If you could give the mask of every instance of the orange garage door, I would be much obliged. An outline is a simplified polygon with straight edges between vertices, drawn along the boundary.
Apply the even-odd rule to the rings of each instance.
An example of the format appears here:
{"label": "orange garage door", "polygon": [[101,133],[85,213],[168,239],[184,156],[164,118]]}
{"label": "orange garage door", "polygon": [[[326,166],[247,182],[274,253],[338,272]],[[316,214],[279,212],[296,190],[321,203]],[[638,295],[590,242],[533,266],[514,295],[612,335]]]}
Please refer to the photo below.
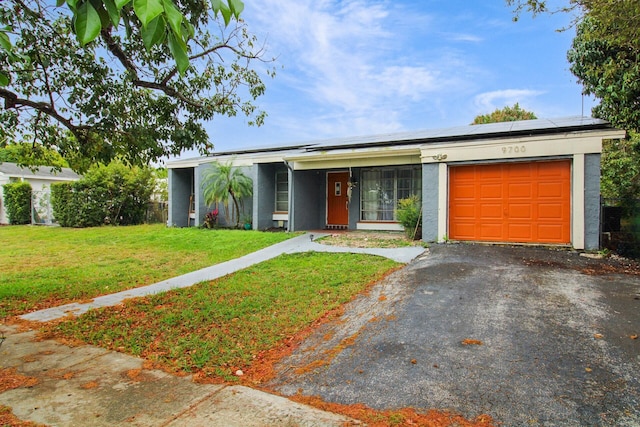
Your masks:
{"label": "orange garage door", "polygon": [[570,221],[571,165],[570,161],[551,161],[547,162],[516,163],[450,167],[449,182],[449,238],[456,240],[566,244],[570,243]]}

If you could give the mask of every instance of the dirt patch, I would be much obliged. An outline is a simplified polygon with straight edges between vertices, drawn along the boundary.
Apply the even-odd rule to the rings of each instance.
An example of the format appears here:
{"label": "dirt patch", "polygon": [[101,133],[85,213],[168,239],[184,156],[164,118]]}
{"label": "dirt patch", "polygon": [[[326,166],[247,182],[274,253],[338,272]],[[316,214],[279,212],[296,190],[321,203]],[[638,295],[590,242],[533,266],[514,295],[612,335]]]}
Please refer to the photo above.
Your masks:
{"label": "dirt patch", "polygon": [[351,232],[334,233],[326,237],[319,238],[316,242],[327,245],[346,247],[367,248],[395,248],[411,246],[418,246],[422,245],[422,241],[410,240],[402,232],[381,232],[349,231]]}
{"label": "dirt patch", "polygon": [[[640,276],[640,262],[615,255],[605,256],[598,258],[593,258],[585,256],[576,256],[568,252],[564,253],[560,251],[547,250],[539,252],[540,257],[533,257],[523,258],[524,264],[528,266],[553,268],[558,269],[572,269],[588,275],[624,274]],[[571,254],[571,256],[566,255]]]}

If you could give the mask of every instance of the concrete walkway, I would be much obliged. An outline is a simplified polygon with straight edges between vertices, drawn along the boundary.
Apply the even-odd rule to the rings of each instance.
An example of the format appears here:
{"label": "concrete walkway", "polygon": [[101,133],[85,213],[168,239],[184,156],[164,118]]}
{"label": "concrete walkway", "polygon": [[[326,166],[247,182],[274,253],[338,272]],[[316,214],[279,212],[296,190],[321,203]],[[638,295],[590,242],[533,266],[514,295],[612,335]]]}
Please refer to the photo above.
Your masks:
{"label": "concrete walkway", "polygon": [[150,285],[98,297],[87,303],[73,303],[29,313],[21,316],[25,320],[46,322],[70,315],[78,316],[93,308],[112,306],[118,305],[126,299],[161,293],[174,289],[188,287],[201,282],[213,280],[243,269],[255,264],[269,260],[285,253],[316,252],[340,252],[372,254],[388,258],[401,263],[408,263],[423,252],[425,248],[419,247],[385,248],[359,248],[339,247],[320,244],[312,240],[326,235],[320,234],[304,234],[236,259],[219,264]]}
{"label": "concrete walkway", "polygon": [[[346,417],[296,403],[285,398],[242,386],[199,384],[193,382],[191,377],[180,377],[157,370],[144,369],[143,359],[91,346],[70,347],[51,340],[38,340],[35,331],[20,332],[16,328],[0,325],[0,335],[7,338],[0,346],[0,370],[4,379],[20,382],[21,375],[35,380],[35,384],[20,386],[0,393],[0,405],[9,406],[17,418],[53,426],[168,426],[172,427],[193,426],[257,427],[274,426],[332,426],[355,425],[359,423]],[[408,263],[425,251],[421,246],[392,249],[370,249],[335,247],[315,243],[311,240],[322,236],[305,234],[240,258],[148,286],[95,298],[92,302],[84,304],[77,303],[26,314],[22,318],[35,321],[50,321],[70,314],[79,315],[92,308],[116,305],[125,299],[163,292],[171,289],[187,287],[200,282],[215,279],[282,254],[313,251],[366,253],[387,257],[402,263]]]}
{"label": "concrete walkway", "polygon": [[[110,426],[171,427],[223,426],[228,427],[333,426],[354,425],[353,421],[343,416],[293,402],[285,398],[242,386],[197,384],[191,378],[172,375],[159,370],[144,370],[142,359],[92,346],[69,347],[52,340],[38,340],[34,331],[20,333],[14,328],[0,326],[0,332],[7,338],[0,347],[0,369],[4,385],[17,383],[18,387],[0,392],[0,405],[10,407],[14,415],[21,420],[52,426],[71,427],[80,426],[105,427]],[[30,379],[32,383],[20,386],[21,376]]]}

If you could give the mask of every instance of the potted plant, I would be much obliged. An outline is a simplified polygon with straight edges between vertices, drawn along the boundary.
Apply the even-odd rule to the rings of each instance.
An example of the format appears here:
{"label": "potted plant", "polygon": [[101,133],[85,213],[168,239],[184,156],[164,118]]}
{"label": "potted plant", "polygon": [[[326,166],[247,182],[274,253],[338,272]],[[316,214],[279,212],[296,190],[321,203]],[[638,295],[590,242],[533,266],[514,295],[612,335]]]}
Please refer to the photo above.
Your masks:
{"label": "potted plant", "polygon": [[243,228],[246,230],[251,230],[252,228],[252,216],[250,215],[244,215],[243,218],[242,222],[243,224]]}

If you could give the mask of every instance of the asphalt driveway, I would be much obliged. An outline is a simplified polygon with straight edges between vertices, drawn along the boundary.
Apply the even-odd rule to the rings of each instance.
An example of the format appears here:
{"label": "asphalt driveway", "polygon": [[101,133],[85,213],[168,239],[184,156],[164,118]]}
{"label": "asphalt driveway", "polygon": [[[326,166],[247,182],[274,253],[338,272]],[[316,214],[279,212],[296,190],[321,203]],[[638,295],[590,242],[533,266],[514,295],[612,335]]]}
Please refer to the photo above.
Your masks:
{"label": "asphalt driveway", "polygon": [[396,273],[350,304],[343,317],[322,327],[278,367],[279,375],[269,386],[286,395],[299,394],[319,396],[326,401],[346,404],[363,403],[375,409],[415,408],[419,410],[448,409],[470,418],[486,413],[505,426],[640,426],[640,339],[632,339],[640,333],[640,276],[622,273],[608,261],[588,259],[573,252],[537,248],[450,244],[431,247],[430,252]]}

